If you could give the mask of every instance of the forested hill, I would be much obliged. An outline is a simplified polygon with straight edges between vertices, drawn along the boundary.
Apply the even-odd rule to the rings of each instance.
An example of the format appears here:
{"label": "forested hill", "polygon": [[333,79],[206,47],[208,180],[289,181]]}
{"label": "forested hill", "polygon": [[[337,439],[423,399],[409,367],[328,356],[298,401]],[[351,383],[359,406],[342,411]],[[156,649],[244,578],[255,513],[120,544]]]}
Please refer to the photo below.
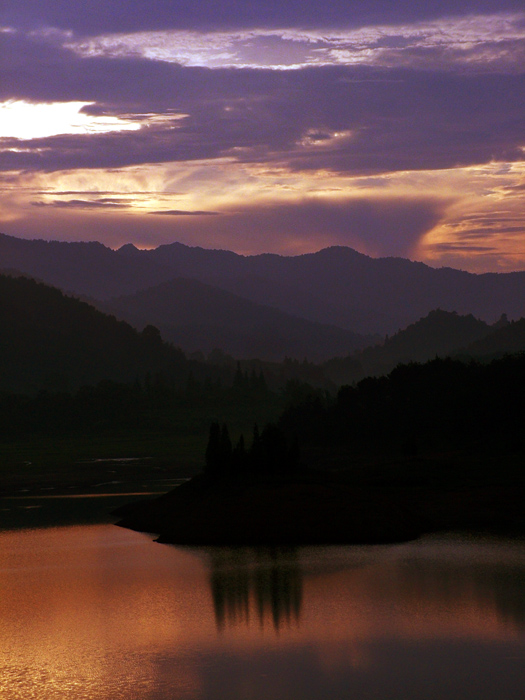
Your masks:
{"label": "forested hill", "polygon": [[497,357],[505,354],[520,353],[525,352],[525,318],[517,320],[505,324],[495,329],[488,335],[474,342],[468,346],[467,352],[475,357]]}
{"label": "forested hill", "polygon": [[160,329],[163,337],[190,352],[200,351],[208,353],[218,348],[238,358],[256,358],[272,361],[281,361],[287,356],[302,359],[307,356],[310,361],[319,361],[369,346],[378,339],[371,336],[361,336],[350,331],[326,324],[317,323],[282,312],[278,309],[253,302],[219,288],[191,279],[178,278],[128,296],[108,300],[107,309],[139,328],[150,322]]}
{"label": "forested hill", "polygon": [[0,275],[0,390],[31,392],[41,389],[68,390],[108,378],[115,381],[132,382],[138,378],[142,380],[147,373],[162,373],[177,382],[185,382],[188,375],[188,362],[182,352],[163,342],[157,330],[151,326],[139,333],[128,324],[98,311],[88,304],[64,295],[61,291],[28,278]]}
{"label": "forested hill", "polygon": [[[353,455],[382,453],[391,456],[407,454],[434,455],[443,452],[467,449],[476,454],[491,450],[498,455],[524,451],[523,428],[525,406],[522,389],[525,379],[525,354],[510,355],[487,364],[438,358],[423,364],[398,365],[388,376],[364,378],[355,386],[342,386],[335,401],[308,400],[287,410],[281,418],[281,427],[289,434],[298,436],[300,443],[316,446],[327,463],[334,458],[344,463],[346,450]],[[524,475],[521,460],[520,471],[522,480]]]}
{"label": "forested hill", "polygon": [[[375,376],[389,373],[397,364],[412,362],[424,362],[437,356],[444,357],[458,354],[464,351],[467,355],[471,347],[474,354],[485,338],[495,332],[496,326],[491,326],[471,315],[463,316],[456,313],[436,309],[420,320],[388,338],[381,344],[373,346],[347,357],[331,359],[322,366],[324,374],[337,384],[351,383],[370,375]],[[472,344],[480,342],[479,346]]]}

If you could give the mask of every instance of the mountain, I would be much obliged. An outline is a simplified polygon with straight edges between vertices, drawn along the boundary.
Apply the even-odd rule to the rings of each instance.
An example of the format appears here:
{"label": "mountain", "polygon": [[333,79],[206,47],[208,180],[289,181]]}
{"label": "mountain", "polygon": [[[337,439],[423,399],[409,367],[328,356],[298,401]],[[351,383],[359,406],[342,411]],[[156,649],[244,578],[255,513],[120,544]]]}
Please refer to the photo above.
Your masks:
{"label": "mountain", "polygon": [[345,247],[330,247],[315,253],[291,257],[270,254],[242,257],[227,251],[216,251],[192,248],[176,243],[141,252],[149,260],[170,269],[182,276],[195,278],[257,302],[266,304],[313,321],[329,323],[361,333],[394,333],[437,308],[475,316],[493,322],[505,311],[513,319],[525,315],[525,272],[474,274],[448,268],[435,269],[421,263],[399,258],[372,258]]}
{"label": "mountain", "polygon": [[42,389],[59,390],[72,389],[82,385],[96,383],[103,379],[132,382],[148,373],[162,372],[181,383],[185,382],[188,374],[188,363],[182,352],[162,342],[160,335],[152,326],[139,333],[126,323],[104,314],[83,302],[66,296],[59,290],[27,278],[18,278],[0,275],[0,391],[34,392]]}
{"label": "mountain", "polygon": [[508,354],[525,352],[525,317],[516,321],[510,322],[493,329],[490,333],[478,340],[470,344],[465,348],[465,352],[471,356],[483,359],[487,359],[491,357],[498,357]]}
{"label": "mountain", "polygon": [[370,336],[360,336],[352,332],[329,325],[312,322],[245,299],[226,291],[195,280],[179,278],[133,294],[109,300],[106,306],[111,312],[138,327],[152,323],[160,329],[164,338],[173,342],[185,351],[193,352],[199,350],[208,353],[217,347],[238,358],[256,357],[260,359],[280,361],[286,356],[302,358],[306,356],[310,361],[321,361],[340,354],[345,354],[370,345],[375,339]]}
{"label": "mountain", "polygon": [[[475,354],[474,349],[491,335],[494,328],[471,315],[464,316],[438,309],[432,311],[425,317],[389,338],[382,344],[371,347],[345,358],[335,358],[323,364],[323,370],[326,376],[338,384],[351,383],[367,376],[387,374],[399,364],[413,362],[424,362],[437,356],[444,357],[457,354],[464,349],[465,354]],[[506,328],[502,328],[496,333],[502,333]]]}
{"label": "mountain", "polygon": [[98,242],[66,242],[35,240],[25,240],[0,234],[0,269],[14,269],[69,292],[101,299],[128,293],[156,284],[173,276],[170,270],[164,270],[152,261],[138,256],[131,265],[124,256]]}
{"label": "mountain", "polygon": [[448,268],[435,269],[421,263],[399,258],[372,258],[345,247],[332,247],[310,254],[288,257],[271,254],[242,256],[229,251],[209,250],[175,243],[150,250],[140,250],[129,244],[115,252],[99,243],[69,243],[22,240],[0,234],[0,266],[18,269],[69,291],[103,300],[137,292],[178,277],[191,278],[247,299],[318,323],[331,324],[362,334],[391,334],[423,317],[435,308],[469,314],[493,323],[505,311],[513,320],[525,316],[525,272],[474,274]]}

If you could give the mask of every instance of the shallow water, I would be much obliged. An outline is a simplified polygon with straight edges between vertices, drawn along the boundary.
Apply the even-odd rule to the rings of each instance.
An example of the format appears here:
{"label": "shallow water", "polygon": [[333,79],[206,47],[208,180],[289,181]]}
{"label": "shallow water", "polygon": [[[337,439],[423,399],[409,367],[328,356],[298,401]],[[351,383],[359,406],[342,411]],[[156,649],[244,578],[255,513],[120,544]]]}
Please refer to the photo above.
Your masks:
{"label": "shallow water", "polygon": [[525,683],[525,544],[491,539],[437,538],[397,546],[312,548],[278,550],[222,549],[199,550],[158,545],[151,537],[106,524],[0,532],[0,697],[12,700],[133,700],[286,700],[355,698],[361,700],[432,700],[436,699],[522,700]]}

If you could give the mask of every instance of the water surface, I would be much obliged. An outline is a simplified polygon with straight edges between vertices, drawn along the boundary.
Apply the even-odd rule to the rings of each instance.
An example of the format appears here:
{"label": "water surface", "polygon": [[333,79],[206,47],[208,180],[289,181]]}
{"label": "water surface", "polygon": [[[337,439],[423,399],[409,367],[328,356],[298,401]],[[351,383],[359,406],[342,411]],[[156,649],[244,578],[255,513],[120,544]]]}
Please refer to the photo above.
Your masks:
{"label": "water surface", "polygon": [[0,533],[0,697],[12,700],[285,700],[340,700],[344,698],[383,700],[438,700],[454,698],[484,700],[522,700],[525,683],[525,548],[523,543],[491,539],[435,538],[403,545],[375,547],[345,547],[272,550],[223,548],[200,550],[159,545],[151,537],[105,524]]}

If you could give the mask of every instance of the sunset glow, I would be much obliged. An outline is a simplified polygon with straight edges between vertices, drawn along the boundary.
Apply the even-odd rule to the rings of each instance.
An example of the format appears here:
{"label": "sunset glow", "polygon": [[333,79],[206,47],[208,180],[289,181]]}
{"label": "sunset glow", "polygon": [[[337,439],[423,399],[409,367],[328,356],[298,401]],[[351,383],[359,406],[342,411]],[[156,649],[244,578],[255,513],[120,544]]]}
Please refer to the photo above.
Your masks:
{"label": "sunset glow", "polygon": [[296,254],[338,243],[375,256],[394,255],[476,271],[524,269],[525,165],[524,99],[525,15],[518,2],[484,3],[482,12],[469,3],[439,7],[431,0],[416,9],[404,3],[393,10],[345,6],[345,12],[335,6],[276,9],[272,3],[220,16],[206,1],[201,16],[164,9],[126,17],[120,24],[103,12],[98,19],[45,2],[35,17],[9,2],[1,36],[7,48],[0,108],[0,228],[11,236],[98,240],[115,247],[130,241],[144,248],[175,241],[206,247],[222,247],[248,254],[266,252]]}
{"label": "sunset glow", "polygon": [[13,137],[22,140],[40,139],[62,134],[77,134],[106,133],[125,130],[135,130],[140,128],[140,124],[127,122],[115,117],[93,116],[83,113],[82,109],[93,104],[88,102],[78,102],[33,104],[23,101],[8,101],[0,104],[0,134],[5,138]]}

